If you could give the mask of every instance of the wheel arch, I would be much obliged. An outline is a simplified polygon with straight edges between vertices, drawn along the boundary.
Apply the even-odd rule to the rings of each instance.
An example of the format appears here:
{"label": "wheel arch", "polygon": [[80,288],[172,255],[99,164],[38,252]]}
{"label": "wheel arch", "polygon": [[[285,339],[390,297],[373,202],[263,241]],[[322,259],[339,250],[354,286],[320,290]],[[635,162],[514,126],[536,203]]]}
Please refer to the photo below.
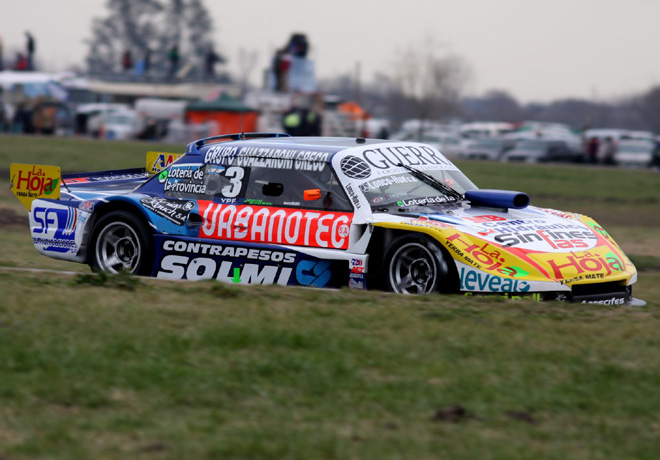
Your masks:
{"label": "wheel arch", "polygon": [[439,240],[434,235],[432,231],[428,231],[424,228],[413,230],[403,229],[374,225],[372,235],[369,243],[367,247],[367,253],[369,256],[367,275],[367,285],[379,289],[385,288],[381,271],[387,249],[392,242],[403,236],[410,235],[419,235],[425,237],[434,241],[438,249],[447,263],[448,271],[448,281],[447,286],[442,289],[442,293],[458,293],[460,290],[460,282],[456,265],[455,260]]}
{"label": "wheel arch", "polygon": [[86,246],[85,263],[90,264],[91,251],[90,248],[92,236],[96,228],[97,222],[104,216],[115,211],[124,211],[133,215],[141,221],[149,232],[153,234],[154,230],[153,225],[144,211],[136,204],[130,201],[124,200],[114,200],[110,201],[101,202],[95,205],[91,221],[85,236]]}

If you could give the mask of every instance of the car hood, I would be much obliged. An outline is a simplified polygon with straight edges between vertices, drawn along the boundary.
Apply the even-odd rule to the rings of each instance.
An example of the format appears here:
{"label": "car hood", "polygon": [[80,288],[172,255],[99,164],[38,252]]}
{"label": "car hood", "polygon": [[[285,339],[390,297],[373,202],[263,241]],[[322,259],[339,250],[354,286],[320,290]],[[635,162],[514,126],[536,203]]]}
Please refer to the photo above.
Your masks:
{"label": "car hood", "polygon": [[374,214],[372,225],[425,233],[435,238],[456,261],[459,268],[474,269],[501,277],[540,283],[553,283],[563,287],[598,282],[612,282],[625,285],[635,282],[637,270],[612,238],[597,222],[587,216],[531,206],[521,210],[500,210],[470,206],[465,203],[436,208],[442,211],[427,208],[409,209],[397,214]]}

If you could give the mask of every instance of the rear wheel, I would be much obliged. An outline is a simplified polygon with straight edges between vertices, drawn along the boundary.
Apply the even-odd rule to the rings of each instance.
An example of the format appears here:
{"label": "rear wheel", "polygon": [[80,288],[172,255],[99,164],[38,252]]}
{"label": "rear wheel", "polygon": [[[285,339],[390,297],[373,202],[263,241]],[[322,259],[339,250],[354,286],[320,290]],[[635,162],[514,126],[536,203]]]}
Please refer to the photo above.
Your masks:
{"label": "rear wheel", "polygon": [[154,254],[153,247],[153,239],[142,220],[133,214],[125,211],[113,211],[101,217],[94,227],[90,241],[90,248],[89,265],[94,272],[118,273],[122,271],[139,275],[150,275],[152,270]]}
{"label": "rear wheel", "polygon": [[438,291],[446,280],[449,272],[447,264],[442,252],[435,242],[429,238],[421,235],[408,235],[397,238],[389,245],[384,259],[382,272],[385,276],[386,289],[393,292],[408,294],[426,294]]}

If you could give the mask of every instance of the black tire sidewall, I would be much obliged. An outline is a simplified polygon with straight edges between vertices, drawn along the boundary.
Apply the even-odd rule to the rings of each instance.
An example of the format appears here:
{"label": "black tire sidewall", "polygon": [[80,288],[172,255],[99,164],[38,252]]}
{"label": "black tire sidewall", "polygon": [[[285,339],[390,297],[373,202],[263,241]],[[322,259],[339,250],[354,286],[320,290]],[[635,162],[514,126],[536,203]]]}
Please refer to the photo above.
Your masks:
{"label": "black tire sidewall", "polygon": [[109,224],[120,222],[124,223],[131,227],[138,236],[141,247],[140,259],[133,273],[134,275],[150,276],[153,269],[154,257],[154,250],[153,235],[148,229],[143,219],[130,212],[121,210],[112,211],[102,216],[95,222],[89,242],[88,249],[88,262],[92,271],[97,273],[102,271],[97,257],[97,241],[100,234]]}
{"label": "black tire sidewall", "polygon": [[394,288],[391,282],[391,266],[394,261],[393,258],[398,250],[403,246],[410,243],[417,243],[427,248],[434,259],[436,270],[436,275],[435,285],[431,292],[438,292],[441,288],[444,279],[446,275],[443,271],[443,264],[447,263],[444,258],[440,248],[432,239],[422,234],[415,234],[413,235],[404,235],[395,239],[387,246],[381,267],[381,272],[384,278],[383,282],[387,291],[393,292],[397,292]]}

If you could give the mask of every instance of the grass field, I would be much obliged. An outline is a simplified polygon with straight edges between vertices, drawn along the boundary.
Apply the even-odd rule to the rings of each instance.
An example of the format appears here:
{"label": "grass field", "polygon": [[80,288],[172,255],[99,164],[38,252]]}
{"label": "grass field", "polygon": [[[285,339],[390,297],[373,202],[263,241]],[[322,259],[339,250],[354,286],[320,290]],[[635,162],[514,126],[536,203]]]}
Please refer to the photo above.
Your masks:
{"label": "grass field", "polygon": [[[324,291],[272,286],[243,287],[210,282],[165,282],[153,279],[89,276],[87,267],[47,259],[33,250],[24,220],[6,221],[0,233],[0,267],[77,271],[78,275],[0,270],[0,459],[206,459],[656,459],[660,448],[660,362],[657,358],[660,347],[660,175],[649,172],[582,167],[516,165],[468,162],[459,165],[481,187],[529,191],[534,204],[582,212],[598,218],[641,268],[635,295],[648,301],[647,307],[604,307],[445,296],[406,297],[377,292]],[[9,162],[61,164],[65,172],[142,166],[146,150],[176,151],[174,146],[12,137],[0,137],[0,156],[7,171]],[[26,214],[1,179],[0,211],[11,217]]]}

